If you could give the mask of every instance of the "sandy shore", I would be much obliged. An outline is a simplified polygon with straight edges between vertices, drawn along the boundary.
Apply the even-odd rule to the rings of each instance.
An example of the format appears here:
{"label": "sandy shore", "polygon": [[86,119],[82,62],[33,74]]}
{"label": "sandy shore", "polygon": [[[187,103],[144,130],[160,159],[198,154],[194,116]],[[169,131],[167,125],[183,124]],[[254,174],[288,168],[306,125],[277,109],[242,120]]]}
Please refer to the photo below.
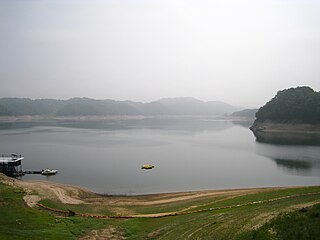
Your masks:
{"label": "sandy shore", "polygon": [[112,206],[126,206],[130,205],[139,206],[148,206],[155,205],[178,202],[189,200],[221,195],[226,196],[244,195],[250,193],[256,193],[266,191],[270,191],[278,189],[289,188],[287,187],[254,188],[240,189],[216,190],[195,191],[187,192],[167,193],[132,196],[107,196],[95,193],[87,189],[81,187],[64,184],[61,184],[47,181],[29,180],[21,180],[10,178],[0,173],[0,181],[11,186],[19,187],[23,188],[26,193],[24,199],[27,205],[31,207],[35,206],[37,202],[43,199],[48,199],[57,200],[65,204],[96,204]]}

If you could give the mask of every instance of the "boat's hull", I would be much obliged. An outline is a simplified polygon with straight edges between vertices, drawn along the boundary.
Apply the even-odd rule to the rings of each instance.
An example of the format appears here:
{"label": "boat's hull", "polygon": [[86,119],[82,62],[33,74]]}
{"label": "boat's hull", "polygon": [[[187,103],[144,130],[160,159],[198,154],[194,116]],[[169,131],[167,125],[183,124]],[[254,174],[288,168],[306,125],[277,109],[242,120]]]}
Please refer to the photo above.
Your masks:
{"label": "boat's hull", "polygon": [[46,172],[44,171],[40,173],[43,175],[54,175],[58,173],[58,171],[52,171],[48,172],[50,171]]}
{"label": "boat's hull", "polygon": [[155,167],[152,165],[144,165],[140,168],[143,169],[152,169]]}

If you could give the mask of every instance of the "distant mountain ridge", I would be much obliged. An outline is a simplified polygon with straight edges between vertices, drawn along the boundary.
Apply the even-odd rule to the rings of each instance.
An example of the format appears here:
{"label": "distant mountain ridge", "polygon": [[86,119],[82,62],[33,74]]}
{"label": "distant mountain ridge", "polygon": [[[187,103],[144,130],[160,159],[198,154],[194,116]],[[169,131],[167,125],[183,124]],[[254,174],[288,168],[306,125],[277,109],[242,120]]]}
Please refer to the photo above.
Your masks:
{"label": "distant mountain ridge", "polygon": [[256,114],[258,110],[259,109],[245,109],[243,110],[237,111],[232,113],[231,115],[234,117],[237,117],[250,118],[254,119]]}
{"label": "distant mountain ridge", "polygon": [[0,116],[12,116],[35,115],[66,116],[95,116],[118,115],[141,115],[145,116],[160,115],[221,115],[230,114],[236,111],[242,110],[243,108],[231,105],[223,102],[215,101],[206,102],[190,97],[182,97],[178,98],[164,98],[153,102],[145,103],[130,101],[118,101],[109,99],[103,100],[99,100],[88,98],[72,98],[68,100],[42,99],[37,99],[33,100],[28,98],[0,98]]}

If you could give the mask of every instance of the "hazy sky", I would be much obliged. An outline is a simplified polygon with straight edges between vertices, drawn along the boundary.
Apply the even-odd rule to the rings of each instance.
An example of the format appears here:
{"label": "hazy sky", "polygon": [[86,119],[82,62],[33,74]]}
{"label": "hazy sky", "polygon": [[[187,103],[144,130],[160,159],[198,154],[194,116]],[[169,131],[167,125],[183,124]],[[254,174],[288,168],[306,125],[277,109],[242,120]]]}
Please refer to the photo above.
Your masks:
{"label": "hazy sky", "polygon": [[57,1],[0,0],[0,97],[14,96],[36,98],[59,98],[63,99],[80,96],[102,99],[110,98],[120,100],[150,101],[165,97],[189,96],[205,100],[219,100],[245,107],[257,107],[269,100],[278,90],[299,85],[309,85],[319,92],[320,88],[320,0],[176,0],[125,0],[103,1],[93,0]]}

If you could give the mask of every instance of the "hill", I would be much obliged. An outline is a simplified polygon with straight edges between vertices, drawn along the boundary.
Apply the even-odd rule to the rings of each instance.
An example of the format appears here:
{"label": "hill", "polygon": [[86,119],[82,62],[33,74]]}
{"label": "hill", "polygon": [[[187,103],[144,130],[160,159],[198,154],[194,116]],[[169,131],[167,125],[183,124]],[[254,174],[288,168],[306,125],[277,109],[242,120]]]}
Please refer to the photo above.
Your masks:
{"label": "hill", "polygon": [[256,116],[256,120],[250,128],[253,132],[257,141],[278,144],[282,144],[286,145],[290,144],[301,145],[319,145],[320,139],[320,92],[315,91],[309,87],[299,87],[282,90],[278,92],[274,98],[273,98],[257,111]]}
{"label": "hill", "polygon": [[63,107],[65,103],[66,102],[61,100],[47,99],[39,99],[33,100],[26,98],[3,98],[1,99],[0,100],[0,116],[10,116],[33,115],[50,115],[55,114],[58,110],[59,109]]}
{"label": "hill", "polygon": [[283,90],[278,92],[274,98],[273,98],[262,107],[258,111],[256,115],[256,121],[261,122],[269,120],[275,122],[293,121],[307,123],[320,123],[320,92],[315,92],[312,88],[308,87],[297,87]]}
{"label": "hill", "polygon": [[179,115],[220,115],[229,114],[235,111],[239,110],[244,108],[233,106],[224,102],[216,101],[211,101],[205,102],[194,98],[188,97],[182,97],[178,98],[165,98],[155,101],[160,104],[169,110],[169,113],[173,113]]}
{"label": "hill", "polygon": [[253,117],[254,119],[256,114],[258,110],[259,109],[244,109],[244,110],[233,112],[231,115],[234,117],[250,118],[252,119]]}
{"label": "hill", "polygon": [[140,113],[135,108],[125,103],[119,101],[109,100],[98,100],[86,98],[74,98],[66,101],[64,106],[56,112],[56,115],[61,116],[76,116],[80,115],[84,116],[97,115],[137,115]]}
{"label": "hill", "polygon": [[227,103],[215,101],[207,102],[202,101],[192,98],[168,98],[148,103],[135,102],[131,101],[101,100],[86,98],[74,98],[67,100],[41,99],[32,100],[27,98],[2,98],[0,101],[0,116],[21,116],[25,115],[56,116],[97,116],[120,115],[141,115],[145,116],[156,115],[220,115],[229,114],[242,108],[233,106]]}

